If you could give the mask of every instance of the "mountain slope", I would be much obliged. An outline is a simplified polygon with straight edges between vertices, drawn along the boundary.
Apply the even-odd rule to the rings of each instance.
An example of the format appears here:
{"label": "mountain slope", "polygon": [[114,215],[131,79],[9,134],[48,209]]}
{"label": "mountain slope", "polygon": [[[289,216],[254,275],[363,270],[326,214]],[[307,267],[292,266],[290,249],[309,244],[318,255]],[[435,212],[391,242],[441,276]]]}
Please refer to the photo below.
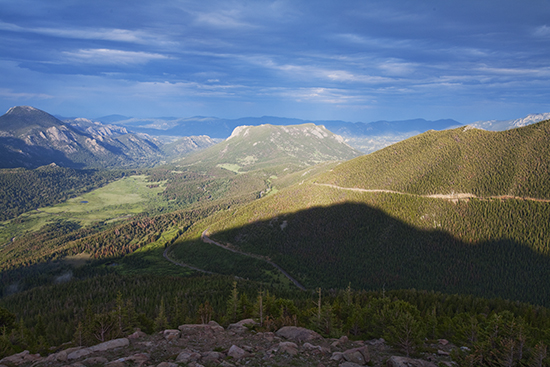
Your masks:
{"label": "mountain slope", "polygon": [[547,183],[550,170],[550,121],[545,121],[533,125],[501,132],[491,132],[465,127],[440,132],[430,131],[371,154],[360,157],[340,165],[331,172],[318,178],[318,182],[351,188],[372,189],[381,189],[425,195],[434,194],[469,193],[482,197],[505,195],[546,199],[550,199],[550,187]]}
{"label": "mountain slope", "polygon": [[312,124],[291,126],[277,126],[269,125],[237,127],[229,138],[214,146],[193,155],[181,161],[185,164],[198,164],[216,166],[240,172],[249,171],[264,168],[271,168],[280,167],[292,171],[326,161],[343,160],[349,159],[362,154],[348,146],[341,137],[332,133],[323,127]]}
{"label": "mountain slope", "polygon": [[108,167],[135,166],[156,161],[162,157],[162,153],[154,143],[132,134],[113,134],[113,129],[93,130],[87,131],[63,122],[41,110],[26,106],[12,107],[7,113],[0,117],[0,150],[1,154],[0,168],[22,167],[33,168],[52,163],[75,168],[88,167]]}
{"label": "mountain slope", "polygon": [[[275,194],[236,209],[218,213],[203,223],[199,223],[174,246],[173,256],[193,265],[193,259],[185,255],[188,248],[195,250],[206,247],[196,239],[207,228],[210,238],[245,252],[268,257],[307,287],[342,288],[351,283],[353,287],[370,289],[413,288],[501,297],[547,305],[546,295],[550,288],[543,280],[550,277],[550,244],[547,233],[550,229],[550,205],[548,201],[549,121],[514,130],[496,133],[467,128],[426,133],[375,153],[350,160],[299,184],[287,187]],[[426,197],[425,195],[470,191],[484,199],[454,200],[454,196]],[[507,197],[492,199],[485,196],[511,195],[532,197],[537,200]]]}

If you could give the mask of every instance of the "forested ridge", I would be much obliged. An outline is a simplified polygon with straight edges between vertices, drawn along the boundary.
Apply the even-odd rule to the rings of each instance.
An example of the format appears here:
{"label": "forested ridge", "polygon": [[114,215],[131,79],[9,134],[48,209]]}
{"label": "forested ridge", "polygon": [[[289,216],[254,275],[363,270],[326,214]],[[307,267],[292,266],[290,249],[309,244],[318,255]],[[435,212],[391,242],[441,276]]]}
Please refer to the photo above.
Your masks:
{"label": "forested ridge", "polygon": [[[385,286],[389,288],[417,288],[475,294],[479,296],[497,296],[548,305],[546,280],[550,275],[549,241],[547,236],[550,214],[549,203],[518,200],[471,200],[455,203],[445,200],[394,194],[352,192],[305,183],[281,191],[277,194],[234,210],[217,214],[206,222],[196,224],[197,230],[209,228],[211,238],[237,247],[246,252],[267,256],[308,287],[344,287],[350,281],[362,288],[371,289]],[[192,251],[209,251],[206,245],[196,246],[192,236],[187,236],[175,244],[174,255],[195,263],[186,255]],[[180,245],[185,253],[177,252]]]}
{"label": "forested ridge", "polygon": [[492,132],[466,127],[443,131],[430,131],[405,140],[368,155],[361,156],[342,164],[318,178],[318,182],[328,183],[343,187],[370,189],[385,189],[423,195],[436,194],[469,193],[482,197],[505,195],[546,199],[550,198],[550,187],[547,183],[550,172],[550,121],[544,121],[524,127],[500,132]]}

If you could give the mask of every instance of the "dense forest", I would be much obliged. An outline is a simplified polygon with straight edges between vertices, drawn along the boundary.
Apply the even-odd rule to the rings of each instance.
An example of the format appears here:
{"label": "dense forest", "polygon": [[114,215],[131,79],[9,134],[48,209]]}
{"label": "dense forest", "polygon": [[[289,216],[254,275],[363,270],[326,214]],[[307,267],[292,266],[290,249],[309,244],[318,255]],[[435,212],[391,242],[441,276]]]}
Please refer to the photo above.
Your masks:
{"label": "dense forest", "polygon": [[430,131],[397,143],[379,151],[348,161],[319,177],[318,182],[328,183],[343,187],[370,189],[385,189],[421,195],[461,193],[470,193],[482,197],[505,195],[543,199],[550,199],[550,187],[547,183],[550,170],[550,121],[545,121],[525,127],[499,132],[492,132],[465,127],[443,131]]}

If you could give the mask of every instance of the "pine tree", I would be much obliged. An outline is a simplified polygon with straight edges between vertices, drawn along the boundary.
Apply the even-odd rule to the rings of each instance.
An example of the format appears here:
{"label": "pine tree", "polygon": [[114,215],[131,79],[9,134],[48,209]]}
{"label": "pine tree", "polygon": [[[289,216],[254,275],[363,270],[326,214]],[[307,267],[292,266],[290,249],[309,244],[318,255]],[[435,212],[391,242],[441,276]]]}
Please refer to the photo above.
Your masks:
{"label": "pine tree", "polygon": [[408,311],[404,311],[398,315],[387,329],[384,338],[390,343],[400,348],[405,352],[407,357],[409,357],[411,352],[422,343],[422,339],[425,334],[422,323]]}
{"label": "pine tree", "polygon": [[209,302],[207,301],[206,300],[204,304],[200,304],[198,311],[198,315],[199,319],[202,324],[206,324],[210,322],[212,318],[213,313],[213,309]]}
{"label": "pine tree", "polygon": [[159,309],[157,316],[154,321],[155,325],[155,330],[157,331],[161,331],[166,329],[168,324],[168,320],[166,314],[165,306],[164,301],[164,297],[162,297],[160,302]]}
{"label": "pine tree", "polygon": [[227,302],[227,318],[230,323],[238,321],[237,319],[238,317],[238,306],[239,301],[238,296],[237,283],[238,282],[234,281],[233,286],[230,297]]}

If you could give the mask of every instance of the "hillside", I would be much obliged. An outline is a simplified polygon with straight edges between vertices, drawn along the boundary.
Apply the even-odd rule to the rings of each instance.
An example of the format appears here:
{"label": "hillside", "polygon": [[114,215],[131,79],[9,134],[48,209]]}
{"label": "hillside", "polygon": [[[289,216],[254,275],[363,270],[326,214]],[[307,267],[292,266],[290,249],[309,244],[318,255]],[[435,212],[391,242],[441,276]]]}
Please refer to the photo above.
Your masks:
{"label": "hillside", "polygon": [[216,166],[239,173],[260,169],[269,169],[280,173],[284,171],[288,173],[326,161],[346,160],[362,154],[348,146],[341,137],[332,133],[323,127],[310,124],[282,126],[265,125],[257,126],[241,126],[236,128],[228,139],[214,146],[186,158],[179,163],[189,165]]}
{"label": "hillside", "polygon": [[133,134],[112,134],[114,129],[98,131],[82,128],[82,122],[75,126],[61,121],[43,111],[27,106],[12,107],[8,112],[0,117],[0,168],[10,168],[19,167],[34,168],[52,163],[62,166],[75,168],[92,167],[134,167],[159,161],[162,157],[162,153],[155,143]]}
{"label": "hillside", "polygon": [[[222,271],[221,262],[217,270],[201,257],[209,250],[209,245],[201,243],[199,236],[206,228],[212,239],[244,252],[264,256],[275,262],[308,288],[321,287],[343,288],[350,283],[358,288],[375,289],[416,288],[499,297],[548,305],[542,281],[550,276],[550,244],[547,236],[550,220],[550,204],[547,200],[548,156],[548,121],[515,130],[499,133],[463,128],[442,132],[429,132],[378,152],[342,163],[332,169],[241,208],[220,213],[194,225],[174,246],[171,252],[174,259],[213,271]],[[449,194],[467,192],[480,196],[462,199],[457,195],[427,197],[428,194]],[[525,200],[510,195],[540,198],[545,200]],[[486,196],[500,196],[493,199]]]}
{"label": "hillside", "polygon": [[515,129],[499,132],[492,132],[466,127],[439,132],[430,131],[371,154],[360,157],[340,165],[330,172],[317,178],[317,182],[350,188],[389,190],[421,195],[463,193],[469,193],[482,197],[507,195],[511,196],[550,199],[550,187],[547,183],[550,166],[550,119],[539,123]]}

